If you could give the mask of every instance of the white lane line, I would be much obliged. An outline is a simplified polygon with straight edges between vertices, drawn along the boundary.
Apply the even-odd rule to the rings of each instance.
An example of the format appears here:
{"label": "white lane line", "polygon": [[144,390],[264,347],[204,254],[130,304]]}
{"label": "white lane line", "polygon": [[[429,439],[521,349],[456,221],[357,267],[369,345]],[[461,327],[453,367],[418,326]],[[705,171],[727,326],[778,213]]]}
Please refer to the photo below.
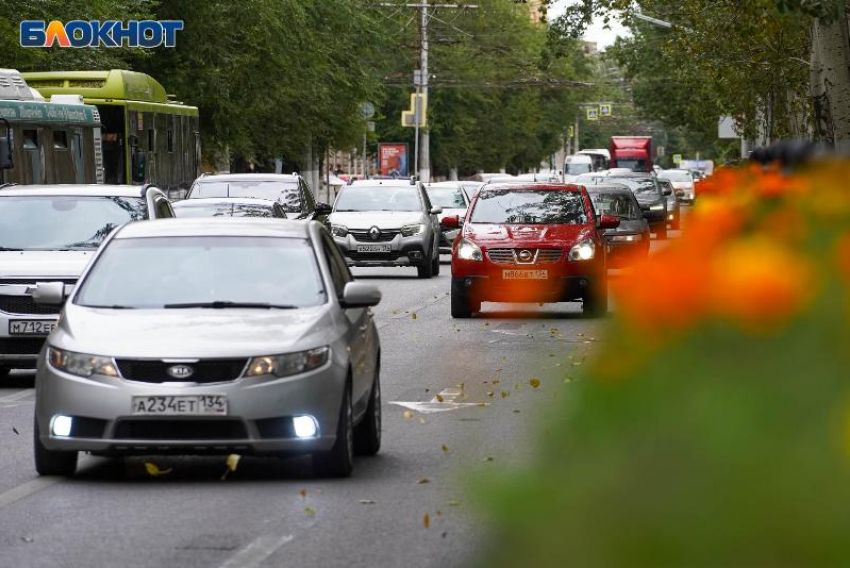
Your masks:
{"label": "white lane line", "polygon": [[294,539],[294,535],[287,535],[282,537],[270,535],[266,535],[258,538],[246,547],[242,549],[221,565],[221,568],[254,568],[258,566],[267,558],[281,547]]}
{"label": "white lane line", "polygon": [[35,390],[31,388],[29,389],[25,389],[6,396],[0,397],[0,402],[9,402],[21,400],[32,394],[34,397]]}
{"label": "white lane line", "polygon": [[[67,477],[59,476],[42,476],[6,491],[0,495],[0,510],[34,494],[55,484],[68,479]],[[94,460],[90,457],[84,457],[79,462],[79,466],[89,466]]]}

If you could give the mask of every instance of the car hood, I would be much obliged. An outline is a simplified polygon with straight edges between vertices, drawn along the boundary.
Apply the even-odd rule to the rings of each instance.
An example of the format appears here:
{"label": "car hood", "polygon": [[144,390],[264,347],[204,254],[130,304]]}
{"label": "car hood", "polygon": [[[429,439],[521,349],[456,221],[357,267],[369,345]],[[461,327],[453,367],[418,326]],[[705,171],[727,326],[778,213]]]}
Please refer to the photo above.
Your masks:
{"label": "car hood", "polygon": [[407,224],[424,222],[424,214],[421,212],[400,212],[378,211],[372,211],[368,212],[334,212],[329,217],[329,223],[343,225],[351,229],[368,229],[374,226],[384,229],[398,229]]}
{"label": "car hood", "polygon": [[51,335],[49,342],[58,347],[74,351],[122,358],[219,358],[257,356],[284,353],[330,343],[325,335],[332,324],[332,310],[330,305],[292,310],[228,309],[122,310],[87,308],[69,304],[55,331]]}
{"label": "car hood", "polygon": [[649,229],[646,221],[644,218],[638,219],[630,219],[620,218],[620,225],[614,229],[606,229],[604,234],[609,235],[626,234],[641,233]]}
{"label": "car hood", "polygon": [[94,255],[96,251],[0,251],[0,278],[78,278]]}
{"label": "car hood", "polygon": [[563,247],[592,236],[595,232],[591,225],[566,225],[562,224],[542,225],[519,225],[479,224],[465,224],[463,235],[486,248],[511,248],[541,246],[554,246]]}

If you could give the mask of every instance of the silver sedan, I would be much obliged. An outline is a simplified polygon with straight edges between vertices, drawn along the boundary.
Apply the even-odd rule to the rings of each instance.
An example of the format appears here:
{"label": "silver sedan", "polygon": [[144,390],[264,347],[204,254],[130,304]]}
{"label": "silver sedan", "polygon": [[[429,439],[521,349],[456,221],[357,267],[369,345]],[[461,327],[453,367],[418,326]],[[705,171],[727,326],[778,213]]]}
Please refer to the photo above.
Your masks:
{"label": "silver sedan", "polygon": [[[376,454],[381,442],[380,345],[370,308],[380,302],[380,292],[372,285],[355,282],[330,234],[317,221],[306,224],[278,219],[175,219],[126,225],[111,235],[87,268],[38,359],[34,448],[36,469],[41,475],[70,475],[75,471],[80,450],[104,455],[185,454],[253,454],[279,456],[310,453],[320,475],[347,476],[352,470],[354,453]],[[61,302],[61,290],[42,290],[38,302]]]}

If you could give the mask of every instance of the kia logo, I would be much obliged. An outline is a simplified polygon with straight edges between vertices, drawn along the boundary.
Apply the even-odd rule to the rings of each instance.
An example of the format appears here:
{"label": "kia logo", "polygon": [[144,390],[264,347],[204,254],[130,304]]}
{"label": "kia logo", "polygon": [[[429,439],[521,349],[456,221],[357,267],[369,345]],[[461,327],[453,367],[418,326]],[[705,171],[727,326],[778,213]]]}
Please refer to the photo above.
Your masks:
{"label": "kia logo", "polygon": [[190,378],[194,374],[194,370],[192,367],[185,365],[175,365],[168,368],[167,372],[170,377],[177,379],[181,379]]}
{"label": "kia logo", "polygon": [[373,226],[369,231],[369,235],[372,240],[374,241],[378,240],[381,234],[381,232],[379,228],[375,226]]}

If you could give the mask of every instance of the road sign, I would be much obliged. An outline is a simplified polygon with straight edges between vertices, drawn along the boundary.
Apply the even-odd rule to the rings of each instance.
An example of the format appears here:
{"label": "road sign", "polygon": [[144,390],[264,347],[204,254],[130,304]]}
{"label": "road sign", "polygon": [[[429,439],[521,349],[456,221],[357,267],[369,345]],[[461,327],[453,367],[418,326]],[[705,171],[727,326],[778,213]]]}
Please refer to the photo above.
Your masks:
{"label": "road sign", "polygon": [[599,109],[599,115],[602,117],[611,117],[612,115],[612,105],[610,104],[600,104]]}
{"label": "road sign", "polygon": [[675,154],[672,156],[672,160],[675,165],[679,165],[681,163],[682,159],[682,154]]}
{"label": "road sign", "polygon": [[[427,98],[425,94],[411,94],[411,106],[410,110],[402,111],[401,127],[408,127],[415,128],[416,126],[423,128],[427,125]],[[419,123],[417,126],[417,117]]]}
{"label": "road sign", "polygon": [[656,150],[656,153],[658,157],[662,157],[665,156],[665,147],[663,146],[658,146]]}
{"label": "road sign", "polygon": [[599,118],[599,108],[597,107],[595,108],[588,108],[586,112],[587,112],[587,120],[594,121],[598,120]]}
{"label": "road sign", "polygon": [[569,126],[568,131],[568,137],[570,138],[574,137],[574,126]]}

